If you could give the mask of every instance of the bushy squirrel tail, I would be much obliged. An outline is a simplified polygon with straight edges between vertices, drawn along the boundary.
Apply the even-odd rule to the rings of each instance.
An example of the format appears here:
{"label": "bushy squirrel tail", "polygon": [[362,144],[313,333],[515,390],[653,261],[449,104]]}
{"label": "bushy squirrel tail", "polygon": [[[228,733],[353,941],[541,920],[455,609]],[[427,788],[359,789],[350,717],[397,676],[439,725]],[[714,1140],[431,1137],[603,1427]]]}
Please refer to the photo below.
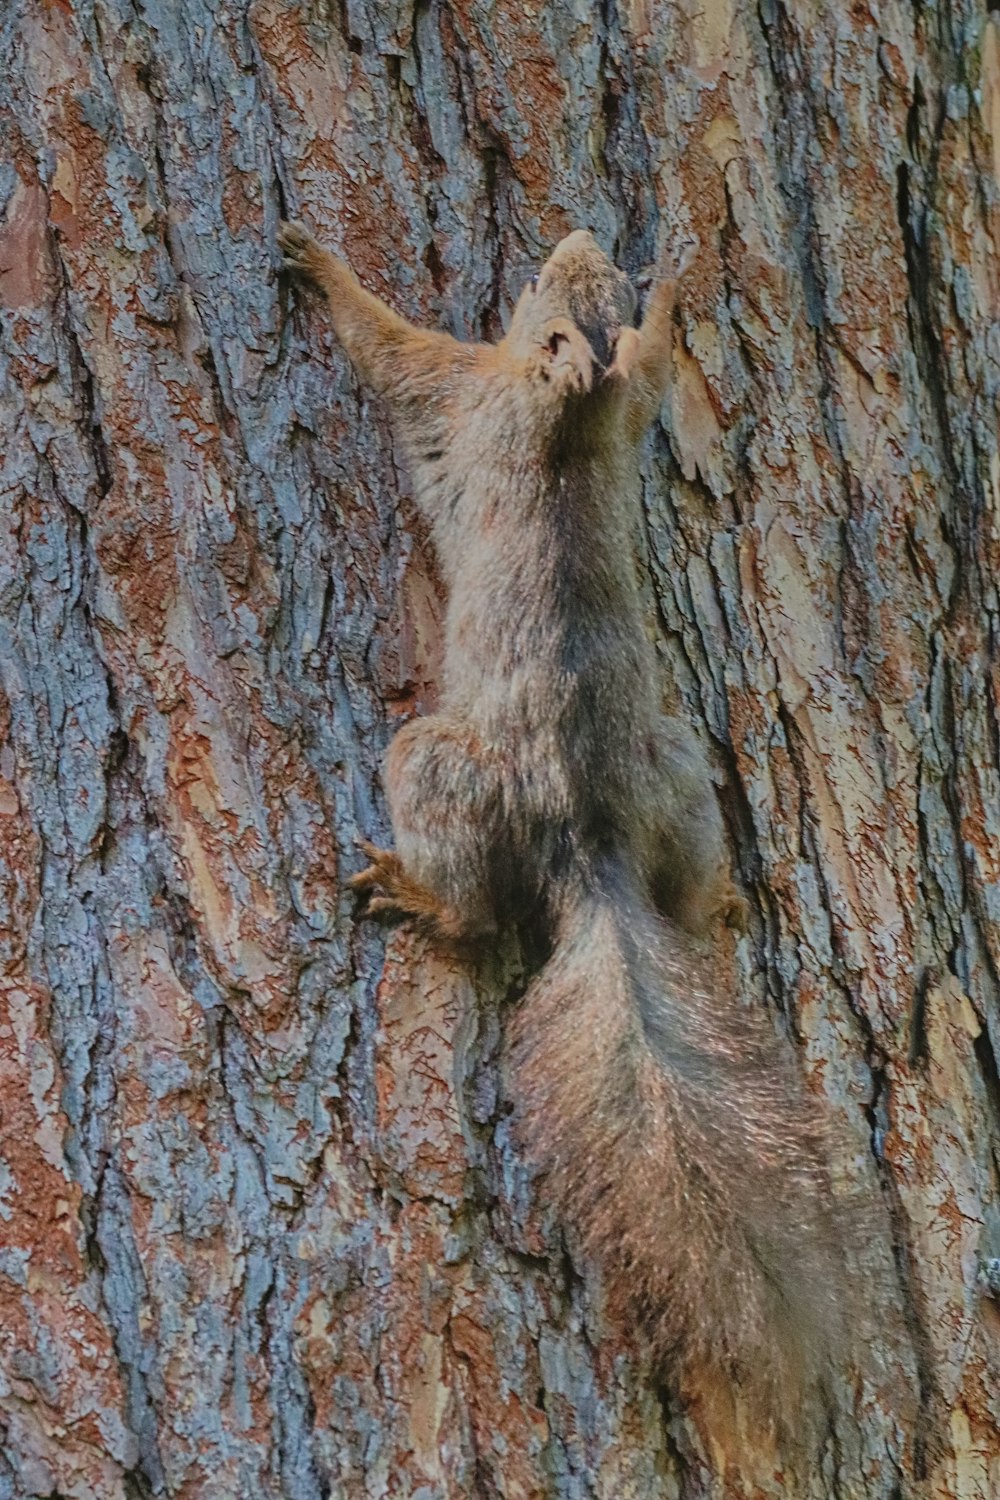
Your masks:
{"label": "bushy squirrel tail", "polygon": [[566,879],[554,951],[519,1005],[510,1030],[513,1092],[529,1154],[545,1175],[543,1190],[570,1232],[602,1268],[605,1300],[613,1317],[642,1332],[659,1364],[687,1382],[722,1381],[758,1420],[798,1422],[822,1392],[826,1370],[841,1360],[844,1275],[827,1199],[823,1124],[819,1108],[803,1091],[767,1020],[718,992],[694,943],[648,907],[621,868],[612,864],[597,875],[577,874]]}

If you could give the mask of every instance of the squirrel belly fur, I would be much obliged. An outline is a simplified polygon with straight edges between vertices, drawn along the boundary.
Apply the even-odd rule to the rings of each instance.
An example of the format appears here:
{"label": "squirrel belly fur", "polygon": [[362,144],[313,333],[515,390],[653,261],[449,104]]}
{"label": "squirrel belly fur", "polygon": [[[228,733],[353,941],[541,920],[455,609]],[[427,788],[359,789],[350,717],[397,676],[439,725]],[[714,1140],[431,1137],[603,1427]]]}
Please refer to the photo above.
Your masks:
{"label": "squirrel belly fur", "polygon": [[766,1020],[719,991],[704,937],[734,903],[716,794],[690,730],[661,711],[656,655],[645,629],[632,545],[640,505],[639,444],[659,409],[669,374],[676,283],[661,281],[637,330],[635,290],[585,230],[568,235],[519,298],[506,336],[495,345],[466,343],[412,326],[363,288],[351,269],[297,224],[282,226],[284,263],[325,292],[335,330],[360,377],[385,399],[433,537],[449,595],[440,711],[406,725],[392,739],[384,771],[396,852],[367,848],[372,864],[351,881],[372,914],[399,914],[448,944],[482,944],[503,928],[531,925],[549,952],[509,1025],[512,1092],[542,1185],[569,1229],[601,1266],[610,1311],[644,1336],[665,1372],[738,1390],[760,1416],[796,1410],[837,1360],[841,1269],[827,1204],[821,1119]]}

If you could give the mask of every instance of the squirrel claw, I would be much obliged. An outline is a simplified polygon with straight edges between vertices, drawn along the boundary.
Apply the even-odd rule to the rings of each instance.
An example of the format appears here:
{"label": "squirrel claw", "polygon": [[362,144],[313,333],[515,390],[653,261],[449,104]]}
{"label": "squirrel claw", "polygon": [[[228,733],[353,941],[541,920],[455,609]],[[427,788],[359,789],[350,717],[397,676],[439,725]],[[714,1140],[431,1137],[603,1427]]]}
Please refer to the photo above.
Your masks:
{"label": "squirrel claw", "polygon": [[370,866],[347,878],[344,883],[347,888],[356,894],[363,895],[370,891],[377,883],[377,870],[375,866]]}
{"label": "squirrel claw", "polygon": [[[401,873],[401,869],[398,856],[391,851],[382,850],[366,839],[359,838],[355,840],[357,847],[366,855],[371,862],[368,866],[345,880],[345,886],[356,894],[363,897],[368,896],[378,885],[390,890]],[[373,903],[368,902],[370,910]]]}
{"label": "squirrel claw", "polygon": [[369,840],[357,836],[354,841],[355,845],[371,861],[373,866],[398,858],[392,852],[381,848]]}
{"label": "squirrel claw", "polygon": [[374,896],[368,902],[366,908],[366,915],[370,917],[385,916],[403,916],[408,915],[406,908],[402,907],[396,898],[389,896]]}
{"label": "squirrel claw", "polygon": [[454,936],[460,929],[459,921],[434,894],[407,875],[400,858],[395,852],[381,849],[367,840],[358,838],[355,843],[371,861],[366,868],[346,880],[345,885],[361,899],[361,915],[365,917],[384,917],[413,920],[424,931],[433,931],[444,936]]}
{"label": "squirrel claw", "polygon": [[313,262],[316,256],[324,253],[315,238],[300,221],[280,221],[277,237],[278,246],[283,255],[282,264],[284,269],[290,273],[308,276],[313,276]]}

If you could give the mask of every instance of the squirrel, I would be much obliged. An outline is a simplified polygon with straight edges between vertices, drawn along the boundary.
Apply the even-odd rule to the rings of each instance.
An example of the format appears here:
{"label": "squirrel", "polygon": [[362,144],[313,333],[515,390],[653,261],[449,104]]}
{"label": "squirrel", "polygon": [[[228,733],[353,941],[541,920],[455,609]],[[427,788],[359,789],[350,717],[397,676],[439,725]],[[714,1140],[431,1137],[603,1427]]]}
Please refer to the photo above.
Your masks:
{"label": "squirrel", "polygon": [[522,291],[505,336],[492,346],[415,328],[363,287],[352,270],[296,223],[281,225],[284,266],[325,292],[334,328],[358,375],[384,399],[409,464],[417,502],[428,518],[449,594],[440,710],[405,724],[389,743],[384,775],[396,852],[361,843],[371,863],[349,882],[370,914],[406,918],[446,945],[483,945],[506,929],[539,931],[546,953],[509,1025],[511,1085],[531,1155],[553,1205],[601,1269],[611,1316],[643,1333],[658,1367],[687,1383],[737,1391],[770,1424],[799,1419],[806,1393],[820,1390],[837,1358],[841,1267],[827,1199],[823,1122],[765,1019],[720,991],[704,936],[735,904],[717,795],[692,731],[661,711],[655,649],[646,632],[632,544],[640,506],[640,446],[668,387],[678,277],[659,282],[636,329],[636,291],[585,230],[569,233]]}

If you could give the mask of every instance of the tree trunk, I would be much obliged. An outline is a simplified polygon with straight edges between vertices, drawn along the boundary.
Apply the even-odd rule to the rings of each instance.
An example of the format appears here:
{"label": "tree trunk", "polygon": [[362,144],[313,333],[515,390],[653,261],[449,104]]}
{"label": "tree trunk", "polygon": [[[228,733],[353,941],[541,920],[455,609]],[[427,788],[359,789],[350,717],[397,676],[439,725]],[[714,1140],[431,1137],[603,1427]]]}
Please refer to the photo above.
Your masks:
{"label": "tree trunk", "polygon": [[[991,1497],[1000,1494],[1000,1215],[998,1211],[1000,910],[1000,458],[997,435],[1000,14],[970,0],[835,0],[525,5],[247,0],[11,0],[3,41],[0,278],[3,371],[0,476],[0,946],[0,1497],[420,1497]],[[835,1176],[883,1202],[885,1231],[851,1247],[853,1276],[894,1281],[907,1336],[857,1389],[848,1370],[826,1448],[794,1472],[756,1431],[720,1446],[697,1407],[665,1394],[623,1333],[602,1323],[599,1282],[564,1227],[541,1212],[512,1134],[500,1058],[510,965],[474,981],[411,937],[355,927],[343,888],[356,836],[388,837],[378,761],[393,727],[433,703],[442,597],[379,406],[357,385],[321,311],[277,275],[276,221],[299,214],[405,314],[464,336],[497,336],[523,280],[569,228],[586,225],[631,273],[697,239],[673,389],[645,469],[649,599],[672,706],[698,726],[714,761],[751,922],[734,955],[739,993],[784,1024],[839,1123]]]}

